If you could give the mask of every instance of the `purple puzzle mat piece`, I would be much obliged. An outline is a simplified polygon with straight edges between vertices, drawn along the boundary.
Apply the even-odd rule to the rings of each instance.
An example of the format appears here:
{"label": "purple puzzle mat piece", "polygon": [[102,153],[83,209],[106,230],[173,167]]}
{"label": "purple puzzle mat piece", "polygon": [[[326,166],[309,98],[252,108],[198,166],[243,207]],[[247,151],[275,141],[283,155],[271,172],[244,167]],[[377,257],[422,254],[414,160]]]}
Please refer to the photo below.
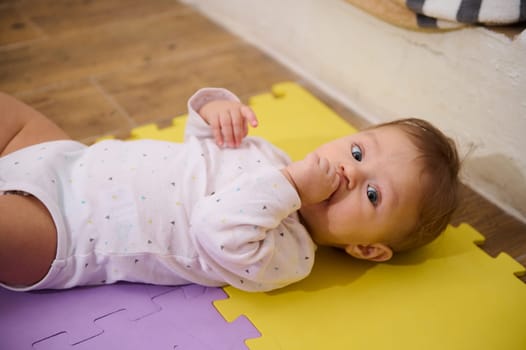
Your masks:
{"label": "purple puzzle mat piece", "polygon": [[49,350],[72,349],[76,350],[95,349],[185,349],[247,349],[243,340],[261,335],[246,318],[240,317],[231,323],[226,322],[211,303],[215,300],[225,299],[226,295],[221,288],[208,288],[196,285],[177,287],[167,287],[132,284],[120,284],[108,286],[75,289],[66,291],[19,293],[0,290],[0,349],[26,349]]}
{"label": "purple puzzle mat piece", "polygon": [[0,288],[0,349],[33,349],[33,345],[41,340],[60,333],[67,334],[67,343],[74,344],[102,333],[101,329],[96,326],[93,321],[100,316],[122,309],[127,309],[127,315],[131,320],[138,319],[152,313],[159,311],[160,307],[152,302],[152,298],[175,288],[135,284],[118,284],[99,287],[88,287],[62,291],[44,291],[28,293],[13,292]]}
{"label": "purple puzzle mat piece", "polygon": [[[73,349],[78,350],[87,350],[92,349],[103,350],[118,349],[137,350],[141,349],[212,350],[224,350],[247,349],[243,340],[261,336],[247,318],[241,317],[228,324],[211,303],[215,300],[226,298],[226,294],[219,288],[208,288],[196,285],[188,285],[154,298],[153,301],[161,307],[161,311],[151,314],[133,322],[125,315],[126,311],[122,310],[98,319],[94,322],[105,331],[98,336],[76,345]],[[50,347],[38,347],[38,350],[47,350],[56,349],[50,342]]]}

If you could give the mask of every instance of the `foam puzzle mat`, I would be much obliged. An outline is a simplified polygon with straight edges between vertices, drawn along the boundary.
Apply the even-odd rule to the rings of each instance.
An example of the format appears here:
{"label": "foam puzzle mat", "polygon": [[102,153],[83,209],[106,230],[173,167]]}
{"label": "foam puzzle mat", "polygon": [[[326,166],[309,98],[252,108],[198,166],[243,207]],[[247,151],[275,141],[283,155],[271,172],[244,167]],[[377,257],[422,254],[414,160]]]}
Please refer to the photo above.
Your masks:
{"label": "foam puzzle mat", "polygon": [[260,335],[248,319],[240,317],[229,324],[214,308],[211,302],[227,297],[221,288],[208,288],[196,285],[171,287],[122,283],[98,287],[86,287],[63,291],[43,291],[28,293],[17,293],[0,290],[0,350],[18,350],[27,349],[50,350],[70,349],[81,350],[94,349],[98,350],[133,349],[139,350],[152,349],[245,349],[244,340],[250,337],[256,337]]}
{"label": "foam puzzle mat", "polygon": [[[526,272],[524,267],[502,252],[497,258],[490,257],[476,245],[483,243],[484,237],[468,225],[463,224],[458,227],[448,227],[444,235],[430,245],[410,253],[396,257],[388,263],[376,264],[355,260],[334,249],[320,248],[317,253],[314,271],[305,280],[280,290],[267,293],[247,293],[231,288],[208,288],[196,285],[176,287],[156,286],[122,283],[108,286],[75,288],[71,290],[16,293],[0,289],[0,350],[39,349],[55,350],[116,349],[256,349],[431,349],[526,350],[526,285],[515,276]],[[327,141],[356,131],[326,106],[298,85],[290,82],[273,86],[272,92],[253,97],[249,102],[260,119],[260,127],[251,131],[252,135],[263,136],[289,153],[292,159],[299,159],[314,148]],[[183,140],[185,116],[174,119],[172,127],[160,129],[153,125],[136,128],[131,135],[132,139],[149,138],[177,141]]]}

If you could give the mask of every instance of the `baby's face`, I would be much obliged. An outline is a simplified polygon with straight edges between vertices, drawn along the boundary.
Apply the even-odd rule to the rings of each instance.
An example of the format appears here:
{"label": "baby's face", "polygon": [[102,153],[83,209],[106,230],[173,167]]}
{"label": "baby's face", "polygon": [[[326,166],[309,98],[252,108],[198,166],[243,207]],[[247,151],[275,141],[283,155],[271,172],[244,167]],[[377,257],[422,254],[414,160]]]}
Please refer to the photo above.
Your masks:
{"label": "baby's face", "polygon": [[359,244],[388,243],[407,231],[416,221],[418,206],[421,199],[422,183],[421,165],[417,159],[418,151],[404,131],[392,126],[387,126],[362,132],[338,139],[323,145],[315,151],[320,157],[325,157],[336,167],[340,180],[339,185],[330,197],[323,202],[301,208],[300,212],[314,240],[319,244],[345,248],[350,244]]}

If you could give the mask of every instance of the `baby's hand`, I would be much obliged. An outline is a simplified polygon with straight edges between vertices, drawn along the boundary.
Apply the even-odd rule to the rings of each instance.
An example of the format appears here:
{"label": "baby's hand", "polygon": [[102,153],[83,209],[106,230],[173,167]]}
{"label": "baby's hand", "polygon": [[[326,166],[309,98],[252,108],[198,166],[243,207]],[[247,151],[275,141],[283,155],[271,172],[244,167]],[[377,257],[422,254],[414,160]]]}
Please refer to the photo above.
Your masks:
{"label": "baby's hand", "polygon": [[210,125],[213,131],[216,142],[219,146],[238,147],[241,143],[242,139],[247,135],[248,131],[247,121],[253,127],[257,127],[258,123],[257,117],[250,107],[236,101],[222,100],[215,100],[204,105],[198,112],[203,119]]}
{"label": "baby's hand", "polygon": [[303,205],[313,204],[318,203],[328,198],[337,188],[340,182],[340,178],[334,166],[330,164],[326,158],[321,158],[315,153],[310,153],[305,159],[292,163],[283,170],[284,174],[295,187],[301,199]]}

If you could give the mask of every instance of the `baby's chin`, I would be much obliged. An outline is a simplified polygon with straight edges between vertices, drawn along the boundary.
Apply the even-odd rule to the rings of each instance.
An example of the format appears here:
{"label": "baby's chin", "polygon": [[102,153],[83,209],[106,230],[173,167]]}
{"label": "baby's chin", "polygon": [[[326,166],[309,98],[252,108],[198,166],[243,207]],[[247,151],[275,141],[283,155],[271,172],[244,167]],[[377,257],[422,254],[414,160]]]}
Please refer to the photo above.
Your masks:
{"label": "baby's chin", "polygon": [[326,201],[318,203],[307,206],[302,206],[299,213],[301,223],[305,226],[311,237],[317,244],[323,244],[323,237],[327,227],[325,223],[327,219],[325,208],[327,205]]}

